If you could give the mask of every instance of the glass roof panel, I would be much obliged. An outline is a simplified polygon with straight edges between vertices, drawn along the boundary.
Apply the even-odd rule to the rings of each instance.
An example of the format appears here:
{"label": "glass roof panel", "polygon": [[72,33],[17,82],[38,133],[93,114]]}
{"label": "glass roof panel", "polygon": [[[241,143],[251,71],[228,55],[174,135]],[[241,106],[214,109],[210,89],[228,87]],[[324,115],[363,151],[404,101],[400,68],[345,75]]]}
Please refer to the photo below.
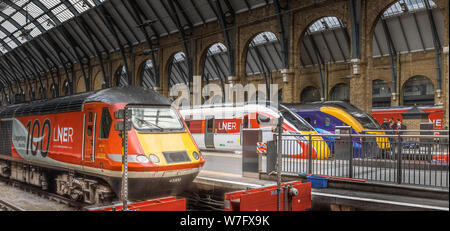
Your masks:
{"label": "glass roof panel", "polygon": [[26,11],[34,18],[35,18],[44,13],[45,12],[33,3],[31,1],[27,6]]}
{"label": "glass roof panel", "polygon": [[225,52],[227,51],[227,49],[225,45],[221,43],[215,43],[217,44],[213,44],[209,49],[208,56],[211,55],[213,55]]}
{"label": "glass roof panel", "polygon": [[339,18],[335,17],[325,17],[318,20],[309,27],[309,30],[311,33],[316,32],[328,30],[332,29],[343,28],[344,26],[344,24]]}
{"label": "glass roof panel", "polygon": [[48,17],[50,16],[44,15],[38,18],[37,19],[37,20],[40,24],[41,25],[47,30],[48,30],[54,27],[55,25],[55,23]]}
{"label": "glass roof panel", "polygon": [[185,56],[184,52],[179,52],[175,54],[174,57],[174,62],[176,63],[181,62],[185,60]]}
{"label": "glass roof panel", "polygon": [[[395,3],[384,12],[383,16],[385,17],[389,17],[406,13],[412,11],[418,11],[423,10],[426,8],[424,0],[401,0]],[[428,0],[431,8],[434,8],[438,6],[433,2],[434,1],[429,0]]]}
{"label": "glass roof panel", "polygon": [[148,69],[152,69],[153,67],[153,63],[151,59],[148,59],[145,64],[145,68]]}
{"label": "glass roof panel", "polygon": [[6,33],[5,35],[0,29],[0,39],[2,39],[6,37]]}
{"label": "glass roof panel", "polygon": [[52,10],[51,10],[56,17],[62,22],[63,22],[75,16],[70,12],[66,6],[62,4],[58,6]]}
{"label": "glass roof panel", "polygon": [[[5,42],[6,44],[13,49],[27,41],[55,27],[60,22],[56,22],[55,17],[61,22],[64,22],[71,19],[75,16],[66,5],[67,3],[72,4],[77,11],[81,13],[97,5],[93,0],[38,0],[10,0],[10,2],[0,2],[0,10],[4,17],[0,17],[0,27],[4,27],[0,29],[0,37],[3,41],[3,44],[0,44],[0,48],[4,48],[1,50],[7,53],[8,47],[3,47]],[[104,2],[106,0],[100,0],[100,2]]]}
{"label": "glass roof panel", "polygon": [[6,29],[8,31],[12,33],[13,32],[16,30],[16,26],[15,28],[9,21],[5,21],[1,24],[0,25]]}
{"label": "glass roof panel", "polygon": [[278,39],[274,33],[270,32],[265,32],[258,34],[252,41],[252,42],[250,46],[256,46],[262,44],[271,42],[278,41]]}
{"label": "glass roof panel", "polygon": [[87,10],[94,5],[92,1],[73,0],[70,0],[70,1],[76,10],[80,13],[81,13]]}

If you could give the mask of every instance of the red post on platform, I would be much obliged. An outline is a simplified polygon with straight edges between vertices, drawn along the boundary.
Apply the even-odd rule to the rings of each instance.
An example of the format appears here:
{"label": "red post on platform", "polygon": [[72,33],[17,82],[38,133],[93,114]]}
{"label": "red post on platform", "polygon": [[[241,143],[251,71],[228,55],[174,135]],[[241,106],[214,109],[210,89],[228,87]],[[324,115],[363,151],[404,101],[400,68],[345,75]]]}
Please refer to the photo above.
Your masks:
{"label": "red post on platform", "polygon": [[[273,186],[249,190],[230,193],[225,193],[225,207],[224,211],[277,211],[278,202],[277,199],[277,185]],[[311,208],[311,183],[293,182],[281,184],[281,207],[280,211],[305,211]],[[287,203],[285,203],[286,198],[287,198]],[[287,197],[285,196],[287,192]]]}

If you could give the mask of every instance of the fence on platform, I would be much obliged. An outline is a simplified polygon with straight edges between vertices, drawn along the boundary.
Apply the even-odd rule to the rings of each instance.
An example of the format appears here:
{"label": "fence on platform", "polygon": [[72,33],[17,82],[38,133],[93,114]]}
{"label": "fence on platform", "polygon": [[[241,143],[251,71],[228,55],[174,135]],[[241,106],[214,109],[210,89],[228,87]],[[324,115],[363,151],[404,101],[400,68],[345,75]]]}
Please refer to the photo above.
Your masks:
{"label": "fence on platform", "polygon": [[[449,140],[448,131],[443,131],[438,135],[408,135],[409,131],[404,131],[398,134],[383,135],[361,134],[335,134],[325,135],[283,134],[281,138],[282,150],[281,148],[282,172],[303,175],[318,175],[357,179],[377,182],[445,188],[449,189]],[[276,162],[277,148],[276,149],[277,140],[268,144],[269,149],[266,163],[268,172],[274,171]],[[279,134],[275,134],[273,138],[277,138]]]}

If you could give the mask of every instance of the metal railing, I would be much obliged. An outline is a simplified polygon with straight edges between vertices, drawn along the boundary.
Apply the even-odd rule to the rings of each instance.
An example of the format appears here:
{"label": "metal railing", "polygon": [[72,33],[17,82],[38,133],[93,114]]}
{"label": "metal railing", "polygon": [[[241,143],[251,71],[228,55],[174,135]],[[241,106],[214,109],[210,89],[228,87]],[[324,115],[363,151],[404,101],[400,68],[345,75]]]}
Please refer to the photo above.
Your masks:
{"label": "metal railing", "polygon": [[[282,134],[281,139],[281,149],[282,173],[322,175],[326,176],[348,178],[387,183],[414,185],[449,189],[449,135],[405,135],[399,134],[393,135],[349,134],[313,135],[295,134]],[[277,151],[269,151],[269,155],[278,155]],[[267,165],[271,161],[275,158],[267,157]],[[280,137],[276,133],[273,138]]]}

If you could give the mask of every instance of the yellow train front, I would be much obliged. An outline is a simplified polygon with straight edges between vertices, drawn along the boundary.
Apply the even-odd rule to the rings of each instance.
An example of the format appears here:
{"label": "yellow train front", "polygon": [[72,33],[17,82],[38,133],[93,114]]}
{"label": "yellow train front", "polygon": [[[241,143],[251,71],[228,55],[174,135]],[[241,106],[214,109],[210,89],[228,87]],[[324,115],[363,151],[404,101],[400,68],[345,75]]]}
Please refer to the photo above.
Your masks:
{"label": "yellow train front", "polygon": [[[205,161],[177,109],[173,108],[166,98],[151,91],[128,87],[120,89],[111,89],[103,92],[104,98],[99,102],[94,98],[93,102],[89,102],[84,105],[85,119],[85,130],[89,130],[90,113],[101,118],[94,127],[100,127],[98,137],[101,137],[103,124],[107,123],[111,125],[108,139],[96,139],[94,146],[96,150],[93,155],[95,159],[89,167],[89,163],[85,163],[84,169],[91,167],[97,170],[98,175],[106,181],[119,199],[122,192],[122,159],[123,155],[122,138],[120,132],[114,129],[114,124],[121,121],[113,116],[114,112],[129,107],[131,114],[131,128],[128,132],[128,199],[133,200],[142,200],[178,194],[185,190],[198,174]],[[86,144],[85,155],[93,152],[88,148],[90,144]],[[93,143],[87,136],[86,143]],[[104,117],[108,118],[105,123]],[[123,96],[125,92],[127,97]]]}

